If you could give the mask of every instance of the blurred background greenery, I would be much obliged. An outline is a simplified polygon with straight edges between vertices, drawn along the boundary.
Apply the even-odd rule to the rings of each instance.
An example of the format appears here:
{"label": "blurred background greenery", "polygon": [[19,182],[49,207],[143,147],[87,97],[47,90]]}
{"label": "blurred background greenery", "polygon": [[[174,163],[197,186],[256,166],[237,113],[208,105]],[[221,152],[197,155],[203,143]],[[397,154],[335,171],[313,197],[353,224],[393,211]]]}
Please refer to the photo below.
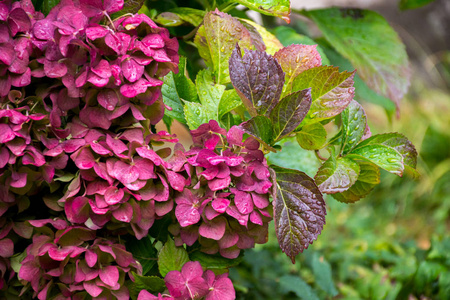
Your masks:
{"label": "blurred background greenery", "polygon": [[[246,252],[243,263],[231,270],[231,277],[236,286],[238,299],[429,299],[450,299],[450,92],[450,50],[432,46],[421,47],[420,38],[414,38],[416,33],[398,24],[393,24],[404,39],[413,62],[412,83],[408,94],[401,103],[400,117],[396,118],[393,107],[356,84],[358,99],[365,108],[372,133],[400,132],[406,135],[416,146],[419,153],[418,168],[421,176],[416,179],[406,176],[401,178],[383,171],[381,183],[369,196],[354,204],[349,205],[338,202],[331,197],[326,197],[327,209],[326,225],[321,235],[303,254],[298,255],[295,266],[280,250],[272,227],[268,243]],[[279,156],[270,156],[271,162],[306,171],[312,177],[317,167],[309,152],[303,150],[294,142],[287,142]],[[332,64],[339,65],[346,70],[351,68],[345,60],[328,51],[327,55]],[[295,31],[312,36],[301,19],[293,23]],[[303,154],[298,161],[293,161],[290,153]],[[437,1],[433,10],[439,10],[438,5],[444,5],[445,1]],[[280,37],[280,32],[274,31],[283,43],[286,36]]]}

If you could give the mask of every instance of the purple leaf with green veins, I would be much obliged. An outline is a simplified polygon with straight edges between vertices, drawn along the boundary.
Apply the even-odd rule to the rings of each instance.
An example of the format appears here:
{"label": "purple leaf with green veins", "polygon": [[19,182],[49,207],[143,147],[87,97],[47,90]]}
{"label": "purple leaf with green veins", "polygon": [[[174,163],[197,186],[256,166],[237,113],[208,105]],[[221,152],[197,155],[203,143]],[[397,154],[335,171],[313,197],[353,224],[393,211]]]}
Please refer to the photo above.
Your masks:
{"label": "purple leaf with green veins", "polygon": [[292,93],[292,87],[294,79],[301,73],[311,68],[318,67],[322,65],[322,60],[320,55],[316,48],[318,45],[300,45],[294,44],[287,47],[282,48],[274,54],[275,59],[276,59],[282,68],[285,73],[286,80],[283,92],[283,96]]}
{"label": "purple leaf with green veins", "polygon": [[263,14],[279,17],[286,21],[288,23],[290,23],[290,0],[236,0],[235,2],[243,5],[251,9],[259,12]]}
{"label": "purple leaf with green veins", "polygon": [[357,180],[360,170],[359,165],[354,161],[350,159],[345,157],[341,157],[337,158],[332,154],[322,165],[319,169],[314,179],[319,188],[322,193],[332,194],[342,192],[349,189],[350,187],[354,185]]}
{"label": "purple leaf with green veins", "polygon": [[403,164],[406,169],[411,172],[415,176],[419,175],[417,171],[415,170],[417,162],[417,152],[413,144],[403,135],[399,133],[386,133],[373,136],[361,142],[355,149],[369,145],[374,145],[378,144],[387,146],[392,148],[396,150],[403,158]]}
{"label": "purple leaf with green veins", "polygon": [[251,50],[246,52],[243,57],[239,46],[236,46],[230,58],[230,78],[233,85],[251,116],[262,115],[268,116],[278,102],[280,98],[284,82],[284,73],[281,67],[274,58],[265,52]]}
{"label": "purple leaf with green veins", "polygon": [[295,264],[295,256],[309,246],[317,237],[321,232],[325,223],[326,208],[323,198],[314,180],[301,171],[272,166],[273,171],[276,173],[276,196],[273,203],[276,234],[281,248],[291,259]]}
{"label": "purple leaf with green veins", "polygon": [[298,130],[296,137],[298,143],[303,149],[308,150],[318,150],[322,148],[326,141],[327,133],[324,127],[321,123],[314,123],[303,126],[299,132]]}
{"label": "purple leaf with green veins", "polygon": [[312,100],[313,102],[310,110],[304,121],[307,124],[318,122],[325,119],[331,118],[341,113],[353,99],[354,95],[353,79],[355,72],[345,72],[339,73],[339,68],[331,66],[321,66],[304,71],[295,78],[293,84],[293,91],[304,90],[302,89],[311,88]]}
{"label": "purple leaf with green veins", "polygon": [[348,203],[353,203],[368,195],[371,190],[380,182],[380,172],[379,168],[375,165],[371,163],[367,162],[360,162],[358,163],[360,171],[357,181],[347,190],[343,192],[339,193],[332,194],[333,198],[341,202]]}
{"label": "purple leaf with green veins", "polygon": [[226,84],[230,82],[229,67],[229,59],[231,54],[237,43],[244,48],[251,48],[252,44],[249,32],[237,19],[227,14],[217,10],[212,12],[207,13],[204,19],[204,24],[199,29],[194,40],[198,48],[200,56],[204,59],[208,67],[212,68],[215,78],[215,82],[221,84]]}
{"label": "purple leaf with green veins", "polygon": [[374,11],[331,8],[327,9],[315,10],[306,12],[305,15],[313,20],[322,32],[330,44],[342,55],[351,61],[361,77],[370,87],[382,95],[391,99],[398,105],[409,87],[410,70],[405,47],[399,38],[397,34],[383,17]]}
{"label": "purple leaf with green veins", "polygon": [[365,112],[362,106],[356,101],[352,100],[345,110],[341,113],[342,123],[342,138],[341,151],[344,155],[349,152],[356,146],[363,136],[366,130],[367,120]]}
{"label": "purple leaf with green veins", "polygon": [[349,158],[368,161],[389,172],[397,175],[402,177],[404,169],[403,158],[401,154],[393,148],[385,145],[379,144],[369,144],[353,149],[350,153],[345,156]]}
{"label": "purple leaf with green veins", "polygon": [[270,114],[270,118],[272,122],[273,126],[273,139],[275,142],[281,139],[295,130],[302,121],[308,112],[310,108],[311,104],[311,89],[307,89],[290,94],[283,98],[273,109]]}
{"label": "purple leaf with green veins", "polygon": [[263,116],[257,116],[247,121],[238,126],[238,127],[246,133],[251,135],[256,138],[259,142],[263,144],[265,148],[271,151],[276,152],[274,148],[270,146],[273,142],[272,124],[271,120],[267,117]]}

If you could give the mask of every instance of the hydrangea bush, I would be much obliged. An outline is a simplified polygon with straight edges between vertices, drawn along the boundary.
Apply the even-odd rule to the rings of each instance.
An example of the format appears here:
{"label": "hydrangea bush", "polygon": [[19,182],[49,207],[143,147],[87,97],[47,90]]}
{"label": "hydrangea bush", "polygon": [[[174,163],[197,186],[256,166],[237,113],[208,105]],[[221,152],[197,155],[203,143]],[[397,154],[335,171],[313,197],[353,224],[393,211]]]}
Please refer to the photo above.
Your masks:
{"label": "hydrangea bush", "polygon": [[[234,299],[236,295],[227,270],[239,263],[245,249],[267,242],[270,221],[274,220],[276,234],[281,248],[292,260],[315,240],[325,224],[326,207],[323,194],[330,194],[339,201],[350,203],[364,197],[379,181],[379,168],[401,176],[406,169],[414,174],[417,153],[409,141],[399,133],[371,135],[363,107],[355,101],[354,72],[340,72],[337,67],[321,65],[328,60],[318,45],[295,44],[284,47],[272,33],[233,10],[232,2],[206,3],[205,11],[192,7],[174,7],[155,2],[109,0],[15,1],[1,0],[0,8],[0,299]],[[295,136],[301,148],[315,151],[322,164],[314,179],[300,170],[273,165],[267,159],[267,153],[282,151],[283,142]],[[277,16],[289,21],[289,2],[253,1],[237,1],[261,13]],[[387,82],[383,75],[367,82],[381,91],[397,102],[405,88],[405,83]],[[182,145],[170,131],[173,120],[189,126],[192,145]],[[327,132],[324,126],[340,128],[335,136],[327,140]],[[319,18],[330,11],[315,11],[309,16],[321,25]],[[169,131],[157,131],[155,125],[163,121]],[[401,56],[404,51],[394,32],[394,38]],[[189,72],[197,74],[194,85]]]}

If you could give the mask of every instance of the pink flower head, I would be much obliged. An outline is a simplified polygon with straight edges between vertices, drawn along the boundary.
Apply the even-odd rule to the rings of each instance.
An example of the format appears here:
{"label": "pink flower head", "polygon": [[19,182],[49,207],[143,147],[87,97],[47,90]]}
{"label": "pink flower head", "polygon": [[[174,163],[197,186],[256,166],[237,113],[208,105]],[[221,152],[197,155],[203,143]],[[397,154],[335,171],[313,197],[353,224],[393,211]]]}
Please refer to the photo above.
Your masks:
{"label": "pink flower head", "polygon": [[203,273],[203,269],[199,262],[187,262],[182,266],[181,272],[177,271],[171,271],[166,275],[165,279],[166,285],[171,295],[176,298],[189,299],[199,299],[205,296],[208,292],[208,286],[206,280],[202,277]]}

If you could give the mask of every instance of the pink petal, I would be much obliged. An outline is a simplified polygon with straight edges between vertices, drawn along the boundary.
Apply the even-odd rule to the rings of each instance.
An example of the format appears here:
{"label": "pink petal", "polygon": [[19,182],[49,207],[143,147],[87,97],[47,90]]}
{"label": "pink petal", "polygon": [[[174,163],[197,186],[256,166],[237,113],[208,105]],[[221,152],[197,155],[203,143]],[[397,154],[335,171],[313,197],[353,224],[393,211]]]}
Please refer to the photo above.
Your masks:
{"label": "pink petal", "polygon": [[85,259],[88,266],[92,268],[97,262],[97,254],[93,251],[89,249],[85,252]]}
{"label": "pink petal", "polygon": [[100,279],[106,284],[112,287],[116,285],[118,283],[119,277],[119,271],[117,267],[115,266],[108,266],[101,269],[100,268],[99,275]]}
{"label": "pink petal", "polygon": [[83,286],[87,292],[88,292],[90,296],[95,297],[99,296],[102,293],[103,289],[95,284],[95,282],[89,281],[88,281],[83,282]]}
{"label": "pink petal", "polygon": [[104,195],[105,199],[105,202],[109,205],[114,205],[118,203],[123,199],[124,195],[124,191],[122,188],[118,189],[118,188],[114,186],[107,188]]}
{"label": "pink petal", "polygon": [[200,225],[199,229],[199,233],[201,236],[215,240],[220,240],[224,235],[226,228],[226,222],[224,218],[220,217],[221,218],[216,218],[213,220],[209,222],[204,222]]}
{"label": "pink petal", "polygon": [[120,207],[112,212],[112,214],[116,220],[123,222],[129,223],[131,221],[133,214],[133,210],[130,204],[128,203],[123,203]]}
{"label": "pink petal", "polygon": [[238,191],[235,192],[235,197],[234,201],[236,206],[240,213],[245,215],[251,213],[253,210],[253,202],[250,193]]}

